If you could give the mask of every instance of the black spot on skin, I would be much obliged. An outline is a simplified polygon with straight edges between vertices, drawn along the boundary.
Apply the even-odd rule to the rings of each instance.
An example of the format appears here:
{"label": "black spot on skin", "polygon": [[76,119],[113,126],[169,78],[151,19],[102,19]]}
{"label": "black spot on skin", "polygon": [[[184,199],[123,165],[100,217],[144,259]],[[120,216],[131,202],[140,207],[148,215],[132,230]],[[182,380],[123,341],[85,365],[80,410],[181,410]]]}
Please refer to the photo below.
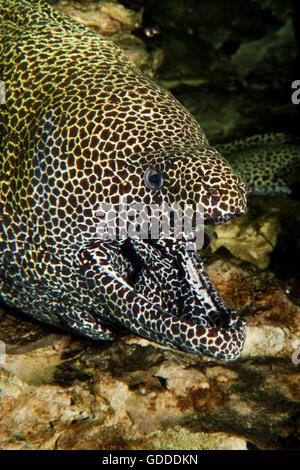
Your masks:
{"label": "black spot on skin", "polygon": [[171,329],[172,332],[175,336],[179,334],[179,325],[177,324],[172,324]]}
{"label": "black spot on skin", "polygon": [[215,328],[211,328],[207,335],[209,339],[210,338],[213,338],[218,336],[218,334],[219,334],[217,329]]}

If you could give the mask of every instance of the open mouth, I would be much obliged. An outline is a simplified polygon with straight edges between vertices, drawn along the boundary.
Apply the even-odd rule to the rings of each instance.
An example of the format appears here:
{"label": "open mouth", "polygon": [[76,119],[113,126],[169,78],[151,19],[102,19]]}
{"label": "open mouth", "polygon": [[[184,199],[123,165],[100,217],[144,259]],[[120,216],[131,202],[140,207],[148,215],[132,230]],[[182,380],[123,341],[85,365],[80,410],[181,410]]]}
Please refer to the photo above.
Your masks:
{"label": "open mouth", "polygon": [[140,298],[144,300],[144,308],[142,312],[133,307],[129,327],[130,329],[155,342],[172,348],[189,352],[208,355],[221,360],[230,361],[236,360],[242,351],[245,339],[245,322],[239,318],[238,314],[227,306],[211,282],[196,251],[187,250],[187,244],[181,240],[170,238],[155,240],[147,240],[127,238],[119,249],[119,264],[122,268],[122,276],[127,285]]}

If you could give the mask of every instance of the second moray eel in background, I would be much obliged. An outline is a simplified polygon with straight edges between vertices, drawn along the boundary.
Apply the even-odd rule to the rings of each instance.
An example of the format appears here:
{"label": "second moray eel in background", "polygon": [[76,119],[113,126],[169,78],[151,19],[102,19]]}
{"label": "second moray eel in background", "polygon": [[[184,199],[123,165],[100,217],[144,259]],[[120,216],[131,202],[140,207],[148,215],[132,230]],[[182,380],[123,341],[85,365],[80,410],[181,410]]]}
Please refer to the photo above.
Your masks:
{"label": "second moray eel in background", "polygon": [[250,137],[225,144],[216,144],[216,147],[229,161],[234,170],[241,176],[243,180],[249,187],[248,195],[290,195],[292,192],[292,186],[300,183],[300,137],[283,133],[254,135]]}
{"label": "second moray eel in background", "polygon": [[[0,175],[1,181],[0,206],[2,225],[0,244],[0,283],[2,300],[41,321],[63,327],[94,339],[113,339],[109,324],[120,324],[140,335],[163,345],[228,361],[238,359],[245,341],[245,322],[225,304],[209,279],[196,252],[188,250],[186,241],[173,236],[157,239],[147,239],[130,236],[103,240],[98,230],[102,221],[97,211],[102,202],[110,208],[109,216],[114,217],[114,209],[126,198],[129,209],[134,202],[146,208],[155,206],[179,207],[202,205],[205,223],[218,224],[243,215],[246,207],[246,189],[244,184],[217,150],[210,146],[199,124],[171,95],[142,74],[119,48],[50,8],[43,0],[0,0],[1,80],[6,84],[6,104],[1,106],[1,160]],[[125,225],[131,222],[128,211],[123,214]]]}

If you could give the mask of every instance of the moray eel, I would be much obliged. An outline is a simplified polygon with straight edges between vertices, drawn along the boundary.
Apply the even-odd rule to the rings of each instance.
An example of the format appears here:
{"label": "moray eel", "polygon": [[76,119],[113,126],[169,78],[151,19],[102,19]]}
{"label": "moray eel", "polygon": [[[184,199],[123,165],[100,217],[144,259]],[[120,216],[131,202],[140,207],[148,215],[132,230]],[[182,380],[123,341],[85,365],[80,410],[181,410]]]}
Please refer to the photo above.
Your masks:
{"label": "moray eel", "polygon": [[[116,324],[161,345],[231,362],[239,357],[245,341],[245,322],[225,304],[210,280],[197,253],[188,247],[189,234],[183,233],[181,238],[171,231],[169,235],[156,237],[128,236],[99,236],[99,228],[103,221],[99,214],[99,204],[106,205],[109,218],[125,197],[129,208],[134,203],[146,208],[200,206],[205,223],[218,224],[242,215],[246,207],[246,189],[244,184],[217,150],[210,146],[200,126],[181,104],[142,73],[118,47],[49,7],[45,2],[29,0],[1,0],[1,79],[6,88],[6,103],[1,105],[1,196],[0,283],[2,301],[41,321],[61,327],[96,340],[111,340],[114,336],[109,326]],[[130,209],[122,214],[126,227],[130,221]],[[193,222],[191,232],[197,228]]]}
{"label": "moray eel", "polygon": [[288,195],[292,195],[292,188],[298,184],[300,180],[300,138],[294,135],[290,135],[283,133],[275,133],[271,134],[260,134],[225,144],[216,145],[217,148],[229,161],[234,170],[240,175],[245,183],[249,186],[248,195],[261,195],[265,196]]}

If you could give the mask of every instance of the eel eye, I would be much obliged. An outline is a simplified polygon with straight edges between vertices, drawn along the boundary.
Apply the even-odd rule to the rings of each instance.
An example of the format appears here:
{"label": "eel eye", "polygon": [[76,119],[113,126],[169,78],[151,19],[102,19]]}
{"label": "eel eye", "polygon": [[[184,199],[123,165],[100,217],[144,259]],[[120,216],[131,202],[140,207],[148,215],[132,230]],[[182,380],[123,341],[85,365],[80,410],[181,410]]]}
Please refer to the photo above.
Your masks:
{"label": "eel eye", "polygon": [[145,185],[150,189],[153,190],[159,190],[162,188],[164,180],[162,175],[160,171],[154,168],[148,168],[145,172],[143,177]]}

